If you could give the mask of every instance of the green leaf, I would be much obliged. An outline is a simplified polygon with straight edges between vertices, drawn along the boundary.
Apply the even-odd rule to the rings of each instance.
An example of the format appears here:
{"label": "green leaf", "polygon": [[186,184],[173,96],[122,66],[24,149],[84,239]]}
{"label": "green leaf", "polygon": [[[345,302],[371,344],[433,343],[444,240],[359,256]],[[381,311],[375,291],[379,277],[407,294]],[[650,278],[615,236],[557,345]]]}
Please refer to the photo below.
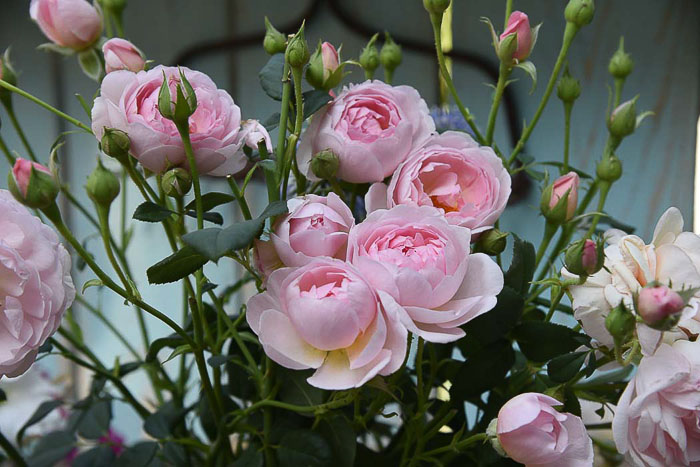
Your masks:
{"label": "green leaf", "polygon": [[289,370],[280,368],[279,372],[281,383],[279,398],[282,401],[290,404],[308,406],[320,404],[324,401],[325,391],[310,385],[306,380],[313,374],[312,370],[303,371],[293,370]]}
{"label": "green leaf", "polygon": [[451,396],[460,399],[477,396],[501,383],[515,362],[515,353],[509,341],[502,339],[486,346],[467,356],[465,361],[459,368],[450,391]]}
{"label": "green leaf", "polygon": [[304,115],[304,119],[307,119],[333,99],[331,97],[327,91],[319,90],[314,89],[303,93],[304,109],[303,107]]}
{"label": "green leaf", "polygon": [[157,442],[145,441],[136,444],[126,449],[119,457],[113,465],[113,467],[125,467],[148,466],[155,457],[158,450],[158,446]]}
{"label": "green leaf", "polygon": [[535,248],[531,243],[521,240],[517,235],[513,234],[514,243],[513,246],[513,258],[510,266],[504,277],[504,284],[522,295],[526,294],[535,271]]}
{"label": "green leaf", "polygon": [[76,444],[76,439],[74,435],[67,431],[54,431],[40,438],[31,455],[27,460],[27,465],[34,467],[53,467],[65,458],[74,448]]}
{"label": "green leaf", "polygon": [[333,464],[332,450],[327,441],[320,435],[309,430],[292,430],[285,433],[281,438],[279,447],[277,451],[278,462],[280,467],[297,467],[301,466],[310,467],[314,467],[329,466]]}
{"label": "green leaf", "polygon": [[528,74],[532,81],[532,86],[529,92],[531,95],[534,91],[537,83],[537,73],[536,68],[533,62],[529,61],[525,61],[517,64],[516,67],[522,69]]}
{"label": "green leaf", "polygon": [[171,400],[160,407],[157,412],[153,413],[145,419],[143,427],[145,432],[156,439],[162,439],[170,436],[174,426],[181,421],[186,413],[186,409],[178,409]]}
{"label": "green leaf", "polygon": [[111,446],[104,444],[106,445],[99,445],[81,453],[70,463],[71,467],[85,467],[106,466],[110,466],[115,459],[116,455]]}
{"label": "green leaf", "polygon": [[94,286],[102,286],[104,285],[102,281],[98,279],[93,279],[86,281],[83,286],[80,294],[84,294],[86,289],[87,289]]}
{"label": "green leaf", "polygon": [[54,52],[65,56],[69,56],[75,54],[75,50],[67,47],[60,46],[56,44],[50,42],[48,43],[44,43],[37,46],[37,49],[46,52]]}
{"label": "green leaf", "polygon": [[270,217],[275,217],[287,213],[288,209],[287,202],[283,200],[279,200],[271,203],[266,207],[258,218],[259,219],[266,219]]}
{"label": "green leaf", "polygon": [[41,403],[24,425],[21,427],[16,436],[17,445],[21,445],[24,434],[28,428],[34,425],[42,420],[56,408],[63,404],[63,400],[55,399],[57,400],[52,400]]}
{"label": "green leaf", "polygon": [[154,284],[163,284],[177,281],[196,271],[207,263],[207,259],[190,246],[184,246],[183,248],[150,267],[147,271],[149,283]]}
{"label": "green leaf", "polygon": [[[229,194],[218,192],[210,192],[202,195],[202,205],[205,212],[210,210],[216,207],[237,200],[234,196]],[[193,200],[185,206],[185,210],[196,210],[196,202],[197,201]]]}
{"label": "green leaf", "polygon": [[77,426],[77,431],[80,436],[86,439],[96,440],[107,434],[112,417],[111,400],[99,400],[83,411]]}
{"label": "green leaf", "polygon": [[176,348],[184,344],[184,339],[180,336],[176,334],[172,334],[169,336],[165,337],[154,340],[151,344],[148,350],[145,361],[148,362],[154,362],[157,360],[157,356],[160,350],[164,348]]}
{"label": "green leaf", "polygon": [[589,352],[584,351],[580,352],[574,352],[558,356],[549,361],[547,368],[547,374],[552,381],[559,383],[564,383],[575,377],[585,361],[587,353]]}
{"label": "green leaf", "polygon": [[323,436],[332,448],[334,465],[338,467],[353,467],[355,463],[356,449],[357,445],[356,440],[357,436],[351,424],[345,416],[341,414],[336,414],[329,417],[322,419],[315,431]]}
{"label": "green leaf", "polygon": [[98,54],[94,48],[91,48],[78,53],[78,62],[83,72],[90,78],[99,82],[103,72],[102,64]]}
{"label": "green leaf", "polygon": [[265,66],[261,70],[258,75],[261,86],[266,94],[274,100],[281,101],[282,97],[282,77],[284,69],[284,54],[275,54],[270,58]]}
{"label": "green leaf", "polygon": [[155,203],[149,202],[148,201],[139,205],[132,216],[134,219],[146,222],[161,222],[169,218],[174,212]]}
{"label": "green leaf", "polygon": [[279,126],[280,117],[280,113],[276,112],[271,115],[265,119],[262,123],[262,124],[266,129],[269,132],[273,130]]}
{"label": "green leaf", "polygon": [[549,322],[539,321],[525,321],[516,327],[512,333],[524,355],[529,359],[536,362],[544,362],[566,353],[573,351],[582,345],[588,344],[591,339],[582,334],[578,333],[567,327],[562,325]]}
{"label": "green leaf", "polygon": [[[523,311],[524,304],[524,300],[516,291],[506,285],[497,298],[497,305],[491,310],[473,319],[462,327],[469,339],[474,339],[483,344],[487,344],[495,341],[501,338],[510,332],[520,319]],[[464,341],[465,340],[459,340],[458,345]]]}
{"label": "green leaf", "polygon": [[207,361],[207,362],[210,366],[215,368],[221,366],[234,359],[235,357],[228,355],[214,355],[216,356],[211,356]]}
{"label": "green leaf", "polygon": [[[215,212],[203,212],[203,220],[214,223],[218,225],[222,225],[224,220],[222,214]],[[197,212],[192,210],[187,210],[184,214],[192,218],[197,218]]]}
{"label": "green leaf", "polygon": [[172,465],[175,467],[191,467],[192,464],[188,461],[187,454],[183,446],[174,442],[165,442],[162,453],[163,457],[169,463],[166,465]]}
{"label": "green leaf", "polygon": [[262,452],[254,445],[247,448],[239,457],[233,464],[233,467],[264,467],[264,460]]}
{"label": "green leaf", "polygon": [[188,353],[192,353],[192,347],[188,344],[185,344],[178,346],[170,355],[167,359],[162,362],[162,364],[164,364],[178,356]]}

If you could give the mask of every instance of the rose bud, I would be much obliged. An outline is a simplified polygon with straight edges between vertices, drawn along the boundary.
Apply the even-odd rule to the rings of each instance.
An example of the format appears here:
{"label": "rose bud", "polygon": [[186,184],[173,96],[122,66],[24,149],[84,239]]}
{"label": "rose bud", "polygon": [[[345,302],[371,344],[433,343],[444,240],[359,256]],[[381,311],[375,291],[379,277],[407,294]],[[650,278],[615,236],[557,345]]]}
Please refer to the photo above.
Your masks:
{"label": "rose bud", "polygon": [[107,155],[114,158],[120,162],[127,163],[131,144],[129,137],[124,131],[105,127],[103,130],[103,135],[101,139],[101,150]]}
{"label": "rose bud", "polygon": [[622,167],[621,162],[615,154],[611,154],[611,155],[602,159],[598,164],[596,170],[596,174],[601,181],[613,182],[619,179],[622,174]]}
{"label": "rose bud", "polygon": [[387,82],[391,82],[391,78],[395,69],[402,63],[402,56],[401,47],[397,44],[394,41],[391,37],[388,32],[385,32],[385,42],[381,49],[379,57],[380,61],[386,72]]}
{"label": "rose bud", "polygon": [[129,41],[119,38],[113,38],[104,43],[102,49],[105,61],[105,71],[108,73],[119,70],[128,70],[133,72],[137,72],[145,69],[146,64],[142,52]]}
{"label": "rose bud", "polygon": [[674,326],[680,317],[680,313],[686,305],[682,297],[676,292],[664,285],[656,283],[643,288],[639,293],[636,304],[636,311],[644,320],[646,324],[654,328],[670,328],[669,324]]}
{"label": "rose bud", "polygon": [[247,120],[242,122],[242,126],[240,136],[241,139],[248,148],[258,151],[260,143],[264,142],[266,148],[269,154],[273,150],[270,135],[262,124],[256,120]]}
{"label": "rose bud", "polygon": [[638,96],[621,104],[613,110],[607,122],[608,129],[611,135],[617,138],[623,138],[633,133],[636,127],[637,122],[636,101]]}
{"label": "rose bud", "polygon": [[475,250],[491,256],[497,255],[503,252],[506,248],[508,232],[503,232],[495,228],[486,231],[480,235],[475,246]]}
{"label": "rose bud", "polygon": [[593,453],[592,442],[581,419],[573,414],[555,411],[554,406],[562,405],[559,401],[543,394],[535,393],[525,393],[514,397],[503,405],[498,414],[496,430],[500,448],[512,459],[527,466],[549,467],[562,466],[589,466],[593,464]]}
{"label": "rose bud", "polygon": [[633,62],[629,54],[626,53],[624,49],[624,38],[620,38],[620,42],[618,48],[611,58],[608,68],[609,73],[616,79],[624,79],[633,71]]}
{"label": "rose bud", "polygon": [[82,50],[87,48],[97,41],[102,32],[102,20],[97,10],[86,0],[32,0],[30,6],[30,16],[37,23],[44,34],[57,45],[75,50]]}
{"label": "rose bud", "polygon": [[368,43],[363,49],[359,57],[359,62],[365,73],[365,77],[368,79],[372,79],[375,71],[379,65],[379,53],[376,47],[375,43],[378,37],[378,34],[374,34]]}
{"label": "rose bud", "polygon": [[299,31],[294,36],[290,38],[285,52],[287,61],[292,68],[301,68],[309,61],[310,55],[307,42],[305,38],[303,23]]}
{"label": "rose bud", "polygon": [[605,326],[608,331],[613,337],[616,346],[620,347],[626,343],[632,335],[636,325],[636,321],[634,316],[626,307],[622,302],[617,307],[613,308],[608,314],[605,319]]}
{"label": "rose bud", "polygon": [[112,202],[118,195],[120,191],[120,186],[119,181],[113,173],[104,167],[98,159],[98,165],[88,177],[86,187],[88,195],[96,205],[108,208]]}
{"label": "rose bud", "polygon": [[322,42],[317,49],[311,58],[309,66],[306,73],[306,78],[309,83],[317,89],[330,90],[339,84],[342,78],[342,69],[339,62],[339,54],[333,45],[328,42]]}
{"label": "rose bud", "polygon": [[450,6],[451,0],[423,0],[424,7],[429,13],[441,15]]}
{"label": "rose bud", "polygon": [[13,169],[8,175],[8,188],[16,199],[21,203],[30,208],[41,209],[48,207],[54,203],[60,189],[58,183],[53,175],[48,168],[38,163],[19,158],[15,162]]}
{"label": "rose bud", "polygon": [[543,191],[541,202],[541,211],[547,220],[557,224],[560,224],[570,220],[573,216],[577,207],[578,199],[579,176],[574,171],[559,177]]}
{"label": "rose bud", "polygon": [[189,192],[192,186],[192,175],[186,170],[178,167],[168,170],[163,176],[161,182],[161,186],[165,194],[173,198],[180,198]]}
{"label": "rose bud", "polygon": [[[499,50],[499,57],[509,63],[514,59],[520,61],[527,59],[531,52],[533,45],[533,38],[528,16],[520,11],[515,11],[510,15],[505,31],[500,35]],[[510,36],[514,36],[515,43],[509,46],[505,41]],[[513,51],[504,51],[505,56],[501,55],[501,45],[505,49],[513,48]]]}
{"label": "rose bud", "polygon": [[335,176],[338,170],[340,162],[338,157],[332,150],[325,150],[318,153],[311,159],[310,165],[312,173],[321,179],[330,180]]}
{"label": "rose bud", "polygon": [[266,16],[265,21],[266,32],[263,41],[263,46],[266,52],[270,55],[284,52],[286,48],[286,43],[287,41],[285,35],[276,29],[270,22]]}
{"label": "rose bud", "polygon": [[557,89],[557,95],[562,102],[566,103],[572,103],[581,95],[581,87],[579,81],[570,75],[568,67],[567,66],[559,82]]}
{"label": "rose bud", "polygon": [[573,23],[578,28],[588,24],[592,21],[595,9],[594,0],[570,0],[565,9],[565,14],[564,12],[565,20],[569,23]]}
{"label": "rose bud", "polygon": [[565,265],[567,270],[572,273],[581,276],[586,276],[594,274],[603,268],[604,260],[604,247],[602,242],[597,243],[589,239],[582,239],[570,245],[567,249],[565,255]]}

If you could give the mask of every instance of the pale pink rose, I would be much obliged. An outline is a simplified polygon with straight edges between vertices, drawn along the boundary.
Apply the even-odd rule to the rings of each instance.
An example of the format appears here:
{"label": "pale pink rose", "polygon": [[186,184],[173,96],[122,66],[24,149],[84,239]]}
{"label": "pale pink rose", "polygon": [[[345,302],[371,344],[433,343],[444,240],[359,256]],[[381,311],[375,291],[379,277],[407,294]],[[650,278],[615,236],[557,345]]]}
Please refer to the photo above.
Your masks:
{"label": "pale pink rose", "polygon": [[256,120],[247,120],[242,123],[241,135],[240,138],[244,141],[246,146],[254,150],[258,150],[258,144],[263,140],[269,154],[273,150],[270,136],[265,127]]}
{"label": "pale pink rose", "polygon": [[338,390],[361,386],[376,375],[388,375],[400,368],[406,353],[407,332],[396,316],[398,305],[389,299],[381,302],[375,290],[352,265],[339,260],[328,258],[317,258],[305,266],[298,268],[285,268],[274,271],[269,279],[266,291],[251,298],[247,305],[247,319],[251,328],[258,336],[266,354],[277,363],[291,369],[317,369],[308,380],[309,384],[320,388]]}
{"label": "pale pink rose", "polygon": [[633,465],[656,467],[700,465],[700,365],[700,342],[677,341],[672,345],[662,344],[654,355],[643,357],[634,378],[629,382],[618,403],[612,426],[615,443],[619,452],[625,455]]}
{"label": "pale pink rose", "polygon": [[338,53],[336,49],[331,43],[327,42],[323,42],[321,46],[321,53],[323,65],[324,73],[323,77],[325,82],[329,78],[332,73],[339,67],[339,57]]}
{"label": "pale pink rose", "polygon": [[0,279],[0,366],[0,379],[4,376],[15,377],[25,372],[35,360],[38,349],[57,329],[65,311],[71,304],[75,296],[75,291],[70,274],[71,262],[69,254],[59,241],[55,232],[30,213],[5,190],[0,190]]}
{"label": "pale pink rose", "polygon": [[427,105],[414,88],[407,86],[391,86],[377,80],[345,87],[333,101],[315,115],[309,127],[302,136],[297,156],[299,168],[310,180],[319,180],[311,171],[310,164],[312,156],[323,150],[329,149],[339,156],[340,162],[337,178],[354,183],[377,182],[392,174],[399,164],[415,149],[421,146],[435,129],[434,123],[429,114]]}
{"label": "pale pink rose", "polygon": [[103,44],[102,49],[105,61],[105,69],[107,73],[119,70],[126,70],[136,72],[144,70],[146,64],[142,52],[129,41],[119,38],[112,38]]}
{"label": "pale pink rose", "polygon": [[18,158],[13,166],[12,171],[15,183],[25,197],[27,196],[27,190],[31,176],[32,169],[52,175],[49,169],[41,164],[24,159]]}
{"label": "pale pink rose", "polygon": [[646,287],[641,290],[638,297],[636,310],[646,323],[653,325],[662,321],[666,318],[681,312],[685,305],[684,301],[680,295],[665,285],[655,285],[657,286]]}
{"label": "pale pink rose", "polygon": [[32,0],[30,6],[30,16],[39,26],[48,39],[60,46],[78,50],[84,49],[95,43],[102,31],[102,20],[96,9],[87,0]]}
{"label": "pale pink rose", "polygon": [[497,422],[497,432],[500,445],[510,458],[529,467],[589,467],[593,465],[593,453],[592,442],[581,419],[573,414],[559,412],[552,407],[563,405],[554,398],[538,393],[523,393],[509,400],[499,411]]}
{"label": "pale pink rose", "polygon": [[336,194],[331,192],[325,197],[314,195],[293,198],[287,201],[289,213],[277,221],[273,227],[270,238],[282,263],[288,266],[302,266],[318,256],[332,257],[345,260],[348,233],[354,224],[354,218],[349,208]]}
{"label": "pale pink rose", "polygon": [[[584,284],[569,287],[573,299],[574,317],[580,321],[586,334],[595,339],[594,344],[614,348],[613,339],[605,327],[605,316],[622,301],[629,310],[634,310],[634,295],[640,293],[644,287],[655,282],[671,287],[674,291],[700,287],[700,236],[690,232],[683,232],[683,219],[678,208],[669,208],[660,218],[655,229],[652,242],[647,244],[639,237],[616,230],[610,230],[604,235],[608,244],[605,250],[605,267],[595,274],[590,276]],[[643,353],[647,355],[652,354],[663,338],[672,341],[676,339],[688,339],[688,335],[700,332],[700,322],[697,315],[700,294],[696,294],[682,312],[680,323],[670,332],[658,331],[642,323],[637,324],[637,332]],[[563,268],[562,275],[565,279],[578,278]]]}
{"label": "pale pink rose", "polygon": [[578,202],[579,175],[574,172],[570,172],[561,176],[554,181],[552,188],[551,196],[549,202],[549,208],[553,209],[563,197],[567,197],[566,221],[570,219],[574,216]]}
{"label": "pale pink rose", "polygon": [[505,31],[501,34],[499,38],[501,41],[511,34],[516,34],[517,47],[512,57],[520,61],[527,59],[530,55],[533,44],[531,30],[529,20],[527,14],[519,11],[513,11],[509,17]]}
{"label": "pale pink rose", "polygon": [[465,132],[448,131],[430,138],[423,147],[416,149],[395,171],[388,186],[383,183],[376,183],[371,186],[366,196],[366,207],[368,211],[389,208],[402,204],[418,206],[433,206],[440,209],[450,223],[468,227],[475,234],[491,228],[504,210],[511,192],[511,178],[500,159],[490,147],[481,147]]}
{"label": "pale pink rose", "polygon": [[181,138],[174,123],[161,116],[157,106],[160,89],[166,74],[173,99],[180,81],[180,70],[182,70],[195,91],[198,104],[196,111],[189,119],[190,135],[199,173],[220,176],[232,175],[246,167],[247,159],[241,150],[244,141],[241,137],[241,124],[240,109],[226,91],[218,89],[212,80],[205,74],[185,68],[158,66],[151,70],[135,73],[128,71],[116,71],[108,74],[101,83],[101,96],[96,99],[92,111],[92,128],[98,140],[102,138],[105,127],[118,129],[127,133],[131,140],[131,152],[145,168],[158,173],[175,166],[188,166]]}
{"label": "pale pink rose", "polygon": [[388,210],[378,210],[367,216],[366,220],[352,228],[349,233],[347,260],[356,266],[373,285],[380,290],[380,297],[391,296],[406,312],[399,314],[409,330],[432,342],[451,342],[465,335],[459,326],[492,309],[496,303],[496,296],[503,288],[503,273],[495,262],[485,254],[469,254],[470,229],[449,224],[437,209],[425,206],[421,207],[400,205]]}

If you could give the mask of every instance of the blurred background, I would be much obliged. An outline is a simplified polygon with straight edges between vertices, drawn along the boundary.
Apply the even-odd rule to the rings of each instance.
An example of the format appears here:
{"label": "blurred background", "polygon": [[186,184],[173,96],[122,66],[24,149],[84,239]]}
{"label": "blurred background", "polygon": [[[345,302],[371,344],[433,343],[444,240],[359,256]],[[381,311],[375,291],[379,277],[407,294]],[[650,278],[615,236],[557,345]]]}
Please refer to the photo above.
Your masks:
{"label": "blurred background", "polygon": [[[623,101],[639,94],[637,109],[655,112],[617,151],[624,167],[623,178],[612,188],[607,211],[617,219],[635,227],[639,235],[648,240],[659,216],[669,206],[678,206],[684,215],[687,229],[692,228],[696,141],[700,103],[700,2],[692,0],[598,0],[594,22],[580,31],[569,54],[570,73],[581,81],[583,91],[573,110],[571,145],[572,165],[593,173],[606,137],[605,120],[612,81],[606,66],[622,35],[636,67],[626,82]],[[269,58],[261,48],[265,15],[282,32],[293,33],[305,17],[307,38],[312,47],[321,39],[342,47],[342,59],[355,59],[373,32],[388,31],[403,48],[403,63],[395,73],[394,83],[415,86],[431,107],[438,103],[439,85],[429,20],[420,0],[132,0],[125,11],[125,35],[157,64],[183,65],[209,74],[220,87],[228,90],[242,110],[242,117],[264,120],[278,109],[278,103],[269,99],[259,86],[257,74]],[[88,119],[74,94],[79,93],[90,103],[98,87],[81,73],[74,57],[65,57],[36,50],[46,40],[29,18],[29,0],[3,0],[0,18],[0,48],[11,47],[20,87],[87,123]],[[499,30],[503,22],[504,0],[453,0],[454,79],[462,99],[484,127],[491,94],[498,66],[487,27],[479,19],[489,16]],[[514,0],[514,8],[528,13],[532,24],[543,23],[531,58],[540,73],[538,87],[529,95],[530,81],[522,71],[516,70],[517,82],[510,86],[508,98],[499,115],[495,139],[501,148],[509,148],[537,107],[560,47],[564,24],[564,0]],[[133,222],[135,239],[128,254],[145,298],[175,318],[181,314],[178,288],[146,285],[145,269],[170,253],[158,225]],[[28,101],[14,97],[18,118],[41,160],[48,161],[49,149],[60,133],[73,128]],[[553,96],[524,152],[539,161],[561,160],[563,144],[563,105]],[[79,194],[98,156],[95,140],[87,134],[70,135],[60,154],[64,177]],[[525,238],[539,238],[543,223],[538,215],[539,187],[522,187],[518,200],[502,217],[501,230],[513,230]],[[109,364],[119,354],[122,362],[130,360],[125,348],[86,311],[76,306],[76,315],[88,343]],[[134,312],[113,295],[91,287],[85,298],[99,305],[108,318],[133,337],[133,344],[140,348]],[[66,390],[78,396],[90,379],[52,356],[39,363],[50,379],[65,374]],[[65,212],[72,229],[104,265],[94,229],[77,213]],[[141,436],[137,417],[128,410],[116,410],[117,429],[131,439]],[[239,273],[232,263],[223,262],[206,272],[217,283],[232,283]],[[22,155],[22,146],[3,112],[1,133],[10,148]],[[264,186],[253,186],[248,191],[250,202],[258,210],[266,203]],[[149,397],[138,374],[125,379],[141,396]],[[86,271],[75,271],[76,288],[93,277]],[[164,327],[150,321],[151,338],[169,333]],[[131,212],[140,202],[136,190],[126,193]],[[6,187],[7,164],[0,160],[0,187]],[[0,426],[10,419],[7,405],[0,405]],[[347,82],[364,80],[358,69],[346,78]],[[214,179],[208,183],[211,190],[228,191]],[[221,211],[229,222],[236,218],[232,206],[229,212]]]}

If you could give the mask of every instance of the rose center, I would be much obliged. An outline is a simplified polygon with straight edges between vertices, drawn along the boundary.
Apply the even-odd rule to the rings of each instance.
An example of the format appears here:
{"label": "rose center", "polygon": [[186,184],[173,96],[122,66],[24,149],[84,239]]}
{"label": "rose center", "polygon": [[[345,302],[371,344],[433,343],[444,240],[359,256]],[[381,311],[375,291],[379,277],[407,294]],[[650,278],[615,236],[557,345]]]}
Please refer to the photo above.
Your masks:
{"label": "rose center", "polygon": [[420,270],[426,267],[443,267],[445,260],[445,241],[434,233],[426,230],[412,231],[398,231],[392,232],[374,242],[368,250],[369,255],[382,262],[387,262],[402,267]]}

